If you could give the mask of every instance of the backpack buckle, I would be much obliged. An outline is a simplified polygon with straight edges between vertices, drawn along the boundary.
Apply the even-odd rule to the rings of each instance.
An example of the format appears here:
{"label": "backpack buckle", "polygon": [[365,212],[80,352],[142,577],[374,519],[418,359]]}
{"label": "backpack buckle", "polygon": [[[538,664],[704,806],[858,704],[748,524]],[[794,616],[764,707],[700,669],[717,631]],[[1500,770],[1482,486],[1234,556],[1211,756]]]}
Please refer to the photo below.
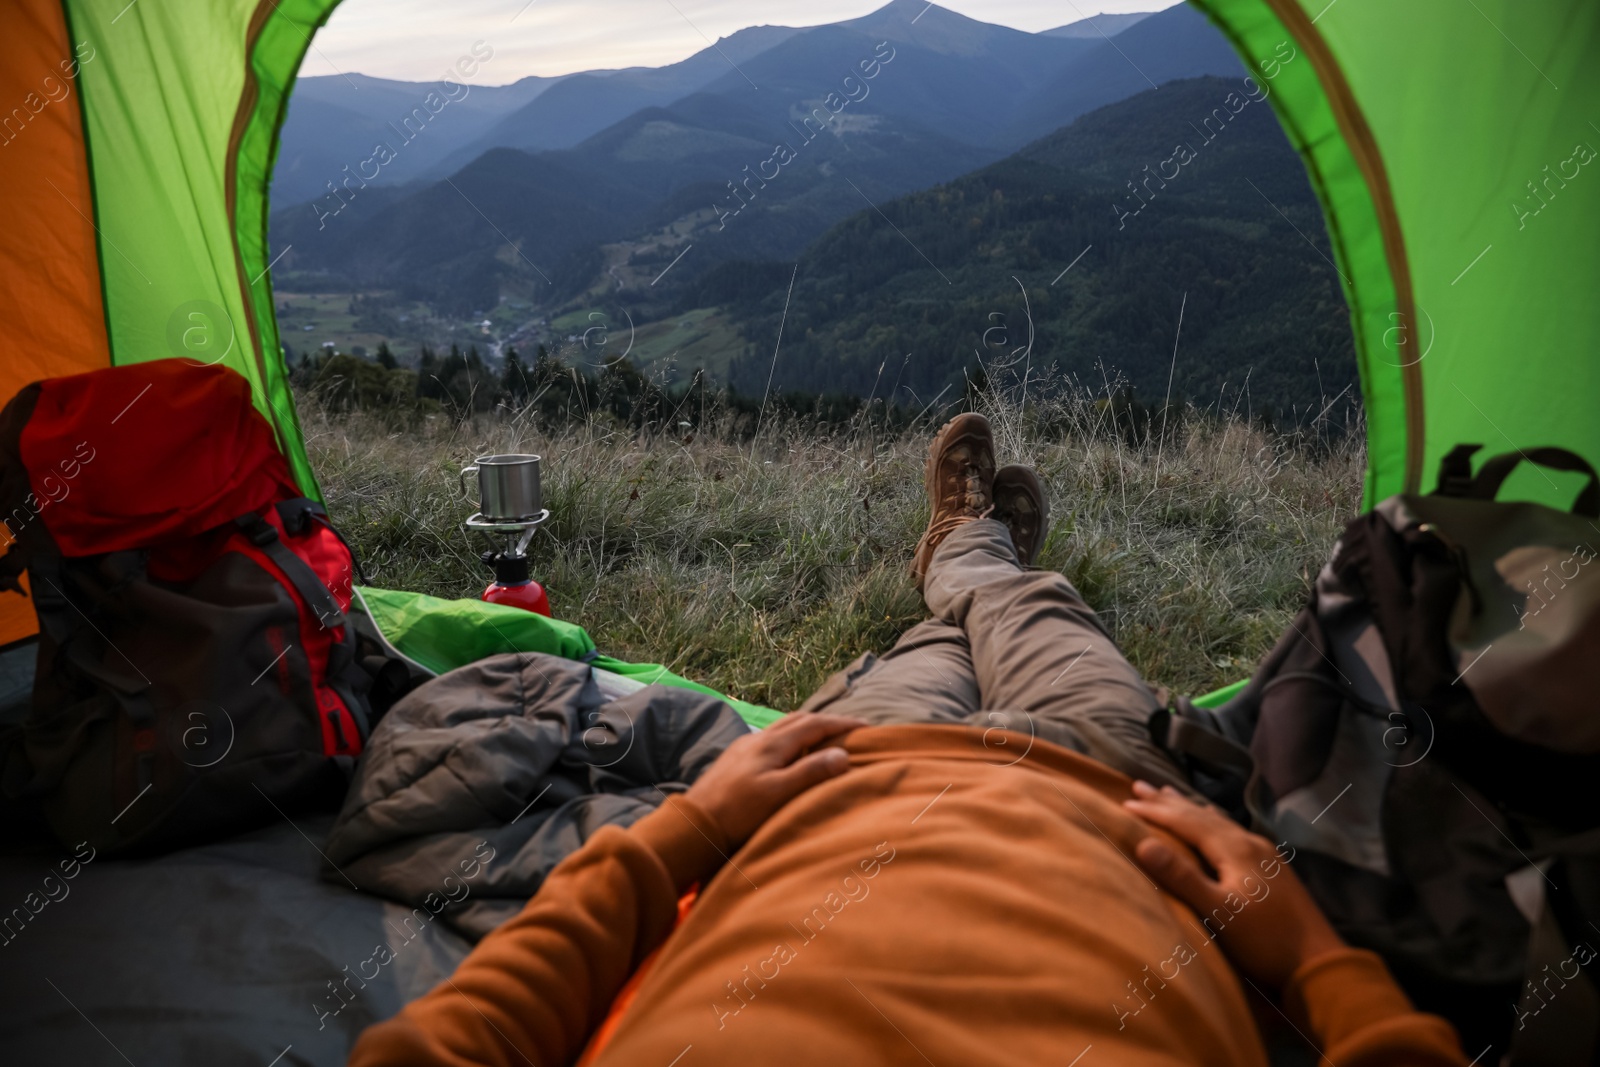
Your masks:
{"label": "backpack buckle", "polygon": [[297,537],[303,535],[317,519],[326,519],[326,512],[320,503],[307,497],[278,502],[276,509],[287,533]]}
{"label": "backpack buckle", "polygon": [[242,533],[258,548],[264,548],[280,539],[277,530],[257,513],[248,513],[235,519],[235,523]]}
{"label": "backpack buckle", "polygon": [[1459,444],[1441,459],[1436,495],[1450,497],[1470,497],[1474,481],[1471,458],[1483,446],[1479,444]]}

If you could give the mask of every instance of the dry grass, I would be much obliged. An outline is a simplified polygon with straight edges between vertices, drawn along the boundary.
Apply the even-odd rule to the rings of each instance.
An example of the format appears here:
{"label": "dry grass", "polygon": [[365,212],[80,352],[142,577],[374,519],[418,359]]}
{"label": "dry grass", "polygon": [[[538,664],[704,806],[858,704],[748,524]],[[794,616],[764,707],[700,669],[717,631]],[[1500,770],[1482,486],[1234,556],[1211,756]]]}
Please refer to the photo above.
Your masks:
{"label": "dry grass", "polygon": [[[333,515],[364,561],[371,583],[449,597],[476,596],[488,577],[474,542],[456,526],[472,508],[458,493],[456,470],[478,453],[528,450],[543,454],[546,502],[553,515],[529,547],[535,576],[547,585],[557,616],[583,624],[603,651],[621,658],[657,662],[743,698],[781,708],[796,706],[830,673],[866,650],[883,650],[925,614],[905,567],[928,513],[920,478],[930,427],[890,440],[866,425],[843,433],[769,421],[752,444],[712,428],[693,439],[640,438],[600,418],[552,434],[500,415],[458,425],[440,417],[395,433],[379,418],[359,413],[338,417],[309,407],[303,414],[309,449]],[[1104,617],[1131,661],[1151,679],[1193,694],[1242,678],[1284,629],[1341,527],[1357,508],[1362,461],[1359,431],[1313,448],[1230,421],[1194,415],[1163,444],[1134,447],[1106,426],[1104,406],[1082,398],[1039,409],[990,402],[1004,462],[1031,462],[1046,481],[1053,525],[1039,564],[1065,573]]]}

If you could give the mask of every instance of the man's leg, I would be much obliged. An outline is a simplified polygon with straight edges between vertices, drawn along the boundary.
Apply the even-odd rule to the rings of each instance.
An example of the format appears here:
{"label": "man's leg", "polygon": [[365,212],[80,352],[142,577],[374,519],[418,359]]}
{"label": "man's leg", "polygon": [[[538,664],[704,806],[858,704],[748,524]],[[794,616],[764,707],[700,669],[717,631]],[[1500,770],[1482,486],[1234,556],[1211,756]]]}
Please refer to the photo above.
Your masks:
{"label": "man's leg", "polygon": [[832,677],[799,708],[803,711],[857,716],[876,726],[895,723],[950,723],[966,721],[979,710],[978,687],[966,634],[960,627],[932,618],[906,632],[891,651],[880,657],[869,652]]}
{"label": "man's leg", "polygon": [[[800,709],[856,715],[875,725],[895,723],[953,723],[966,721],[979,711],[978,687],[967,635],[959,625],[935,619],[916,626],[903,635],[893,650],[880,658],[869,653],[831,678]],[[931,512],[929,525],[915,550],[912,569],[920,582],[923,571],[944,537],[973,516],[991,510],[990,488],[995,474],[992,433],[986,418],[967,412],[951,420],[933,437],[924,476]]]}
{"label": "man's leg", "polygon": [[1026,712],[1039,737],[1071,747],[1132,776],[1189,789],[1187,779],[1177,764],[1150,739],[1146,721],[1158,705],[1154,694],[1120,652],[1092,610],[1063,575],[1022,569],[1005,526],[991,519],[977,519],[952,532],[934,554],[925,581],[925,599],[936,618],[965,630],[984,709]]}

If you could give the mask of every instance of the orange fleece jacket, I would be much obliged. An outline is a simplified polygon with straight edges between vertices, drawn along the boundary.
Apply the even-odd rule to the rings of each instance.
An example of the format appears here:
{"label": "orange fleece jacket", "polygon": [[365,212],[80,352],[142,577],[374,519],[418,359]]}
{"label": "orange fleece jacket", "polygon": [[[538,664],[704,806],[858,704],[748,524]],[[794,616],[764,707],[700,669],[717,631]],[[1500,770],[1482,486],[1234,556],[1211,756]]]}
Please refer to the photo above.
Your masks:
{"label": "orange fleece jacket", "polygon": [[[1157,832],[1122,809],[1130,779],[1065,749],[1020,737],[998,747],[980,731],[945,725],[898,725],[859,730],[847,738],[851,769],[788,803],[734,857],[714,820],[680,795],[628,830],[605,828],[555,870],[521,914],[486,937],[449,980],[360,1037],[352,1065],[555,1065],[573,1062],[607,1014],[613,998],[649,952],[662,949],[597,1063],[673,1067],[791,1063],[1071,1064],[1164,1065],[1267,1065],[1240,980],[1192,911],[1154,886],[1130,860],[1138,839]],[[1347,948],[1303,965],[1282,997],[1285,1016],[1338,1067],[1466,1065],[1453,1031],[1442,1019],[1416,1013],[1376,956]],[[685,921],[674,930],[679,894],[700,881],[705,886]],[[996,752],[1026,752],[1015,765],[1000,765]]]}

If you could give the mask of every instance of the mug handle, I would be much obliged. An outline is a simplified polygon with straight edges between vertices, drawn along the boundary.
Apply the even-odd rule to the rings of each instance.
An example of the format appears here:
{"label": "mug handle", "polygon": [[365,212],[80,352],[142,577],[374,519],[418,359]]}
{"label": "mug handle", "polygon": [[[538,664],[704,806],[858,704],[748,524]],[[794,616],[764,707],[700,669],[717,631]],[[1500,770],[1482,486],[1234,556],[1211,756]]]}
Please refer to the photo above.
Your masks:
{"label": "mug handle", "polygon": [[465,476],[469,473],[477,474],[479,468],[477,464],[473,464],[462,468],[459,475],[459,482],[461,493],[464,498],[470,495],[465,484]]}

